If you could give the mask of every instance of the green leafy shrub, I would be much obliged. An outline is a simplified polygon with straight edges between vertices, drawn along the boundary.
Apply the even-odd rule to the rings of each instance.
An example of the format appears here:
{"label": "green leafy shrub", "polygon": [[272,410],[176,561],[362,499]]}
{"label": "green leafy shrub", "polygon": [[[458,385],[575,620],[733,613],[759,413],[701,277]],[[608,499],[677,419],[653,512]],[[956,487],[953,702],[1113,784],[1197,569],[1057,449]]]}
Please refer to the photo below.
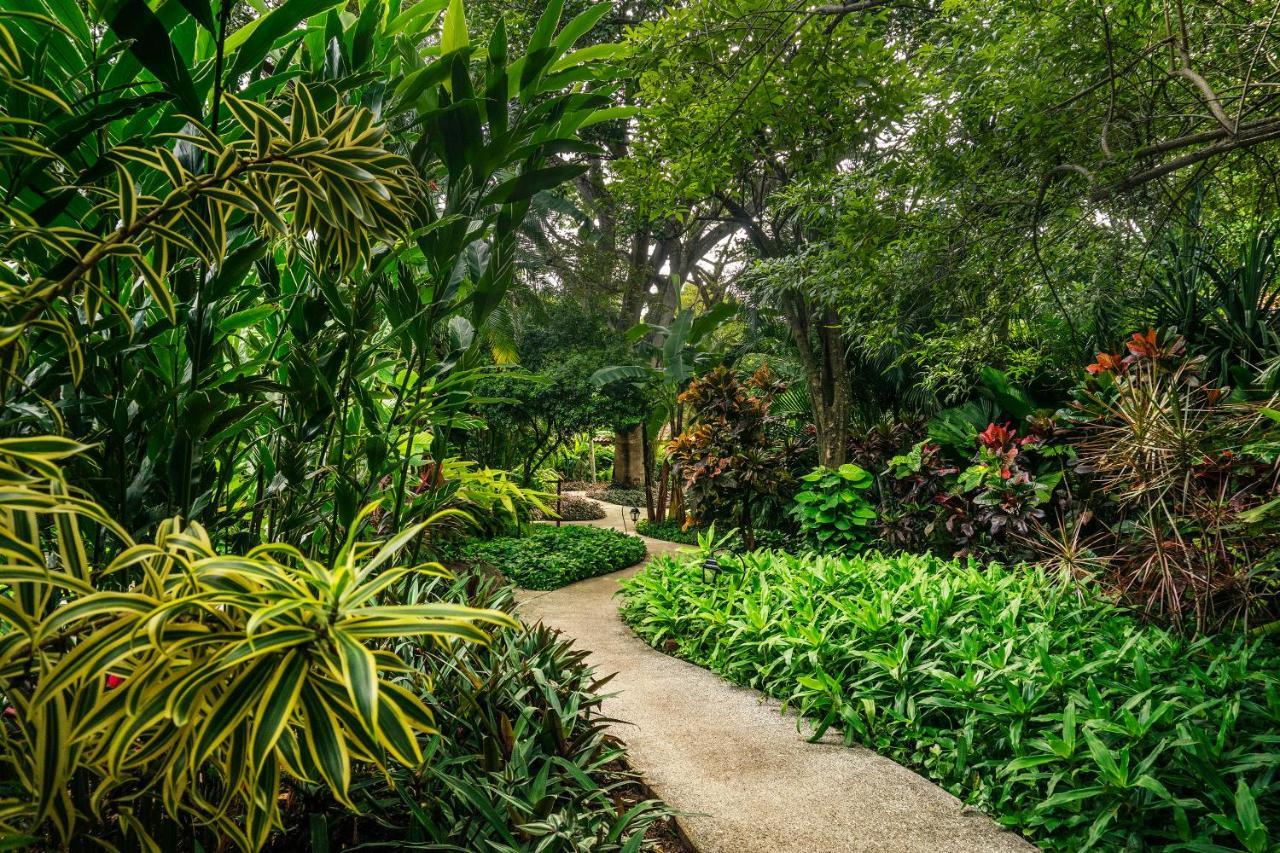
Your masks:
{"label": "green leafy shrub", "polygon": [[460,553],[464,559],[485,562],[500,570],[519,585],[527,589],[546,590],[555,589],[578,580],[609,573],[636,564],[645,557],[646,549],[641,539],[611,529],[585,526],[562,526],[536,525],[527,535],[520,537],[505,537],[476,542],[463,547]]}
{"label": "green leafy shrub", "polygon": [[[638,534],[665,541],[698,546],[700,537],[711,533],[711,528],[699,526],[683,529],[681,524],[673,521],[659,522],[651,522],[641,518],[637,523]],[[804,550],[803,543],[797,535],[788,531],[766,528],[755,530],[756,548],[762,550],[782,550],[792,552]],[[741,538],[736,532],[729,530],[733,535],[724,546],[735,550],[744,547]]]}
{"label": "green leafy shrub", "polygon": [[822,550],[857,550],[864,546],[874,530],[876,511],[864,495],[874,482],[872,475],[857,465],[849,463],[834,469],[820,467],[800,479],[806,487],[797,494],[791,512],[799,524],[801,535]]}
{"label": "green leafy shrub", "polygon": [[[498,633],[489,647],[455,650],[410,639],[396,643],[395,651],[405,659],[419,660],[434,675],[430,688],[417,691],[447,735],[433,741],[431,759],[419,772],[392,767],[390,779],[371,772],[352,786],[359,815],[337,805],[325,790],[311,791],[288,822],[300,829],[277,847],[313,849],[311,835],[332,839],[330,849],[364,843],[392,846],[420,844],[467,850],[588,849],[605,853],[636,849],[647,828],[668,814],[658,802],[646,799],[625,764],[625,749],[609,736],[601,714],[595,669],[585,663],[586,652],[544,626]],[[406,602],[442,600],[510,614],[513,609],[511,587],[492,576],[469,575],[414,584],[405,593]]]}
{"label": "green leafy shrub", "polygon": [[1189,638],[1137,622],[1108,602],[1047,579],[1045,573],[915,555],[793,556],[755,552],[733,582],[703,583],[698,557],[661,556],[625,585],[624,617],[646,641],[779,698],[817,722],[819,732],[838,726],[848,743],[860,742],[920,771],[963,799],[1028,835],[1046,850],[1108,849],[1267,850],[1280,834],[1280,785],[1276,747],[1280,715],[1280,650],[1270,638]]}
{"label": "green leafy shrub", "polygon": [[784,551],[792,553],[798,553],[809,550],[806,546],[804,538],[799,534],[793,531],[773,528],[755,530],[756,549]]}
{"label": "green leafy shrub", "polygon": [[636,525],[636,530],[639,534],[663,541],[692,545],[696,545],[698,541],[698,534],[704,532],[707,528],[701,527],[691,527],[685,530],[680,522],[670,520],[659,522],[651,522],[646,519],[639,519]]}
{"label": "green leafy shrub", "polygon": [[534,518],[540,519],[555,518],[558,509],[559,519],[567,521],[582,521],[603,519],[607,516],[604,508],[596,501],[569,494],[558,499],[548,499],[547,504],[547,511],[536,510],[532,513]]}
{"label": "green leafy shrub", "polygon": [[637,489],[629,489],[610,486],[592,495],[597,499],[609,503],[623,506],[644,508],[646,504],[645,494],[643,490]]}
{"label": "green leafy shrub", "polygon": [[[241,556],[219,554],[204,527],[175,518],[159,524],[152,542],[137,542],[99,505],[73,495],[58,466],[83,448],[67,438],[0,438],[0,486],[7,496],[0,527],[9,552],[0,571],[0,724],[0,837],[17,846],[64,848],[71,839],[147,849],[174,848],[159,841],[189,822],[228,846],[257,851],[280,824],[279,795],[286,776],[329,786],[340,802],[349,803],[354,766],[421,766],[428,737],[439,732],[429,708],[409,689],[429,677],[384,648],[387,637],[429,638],[456,652],[460,641],[488,642],[484,624],[515,629],[518,623],[504,613],[419,597],[412,605],[397,604],[386,592],[392,586],[444,571],[437,563],[406,565],[402,559],[434,518],[405,529],[383,543],[357,542],[368,507],[331,560],[323,564],[282,545],[266,543]],[[81,526],[115,540],[114,558],[100,562],[89,559],[91,541]]]}

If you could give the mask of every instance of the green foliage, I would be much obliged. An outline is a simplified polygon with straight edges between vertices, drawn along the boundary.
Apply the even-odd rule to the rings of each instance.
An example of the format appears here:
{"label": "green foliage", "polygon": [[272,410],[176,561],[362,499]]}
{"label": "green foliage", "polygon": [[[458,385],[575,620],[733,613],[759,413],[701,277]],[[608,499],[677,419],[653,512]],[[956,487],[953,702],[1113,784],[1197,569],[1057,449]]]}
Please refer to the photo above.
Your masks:
{"label": "green foliage", "polygon": [[593,492],[592,496],[600,501],[626,507],[636,507],[644,509],[646,505],[646,499],[644,491],[637,489],[629,489],[611,486],[597,492]]}
{"label": "green foliage", "polygon": [[670,520],[659,522],[651,522],[646,519],[638,519],[636,527],[636,532],[644,536],[664,541],[690,545],[698,544],[699,535],[706,529],[699,527],[693,527],[685,528],[681,523]]}
{"label": "green foliage", "polygon": [[[406,637],[394,650],[407,659],[421,660],[433,676],[430,684],[416,684],[416,691],[447,736],[433,740],[430,761],[420,769],[393,767],[389,778],[369,775],[352,788],[358,815],[331,802],[323,789],[308,793],[305,806],[291,817],[298,829],[288,841],[306,844],[307,827],[323,816],[331,845],[379,842],[389,847],[426,843],[470,850],[525,850],[540,844],[555,850],[584,848],[612,853],[639,850],[637,838],[665,812],[655,803],[627,793],[635,778],[624,769],[625,752],[609,734],[600,710],[599,674],[584,661],[589,651],[541,624],[519,631],[502,631],[487,645],[467,649],[447,648]],[[405,591],[402,601],[441,600],[513,614],[511,588],[491,577],[468,576],[450,580],[425,578]]]}
{"label": "green foliage", "polygon": [[605,519],[606,511],[598,502],[585,498],[573,495],[567,495],[549,500],[547,511],[535,514],[544,517],[558,517],[565,521],[587,521]]}
{"label": "green foliage", "polygon": [[[10,550],[0,576],[0,753],[3,832],[65,848],[71,836],[100,839],[107,848],[256,849],[281,828],[286,785],[323,785],[348,808],[355,788],[401,764],[420,771],[433,753],[434,722],[422,699],[431,675],[389,649],[393,639],[429,635],[455,653],[458,639],[484,641],[478,622],[512,625],[508,615],[426,600],[397,602],[398,589],[419,573],[420,532],[436,523],[496,525],[538,503],[502,473],[455,462],[453,434],[476,427],[474,385],[488,370],[480,345],[515,279],[519,230],[534,198],[585,171],[578,158],[600,152],[579,131],[617,116],[604,77],[610,46],[577,53],[573,45],[608,9],[600,4],[560,26],[560,5],[547,8],[526,52],[512,51],[502,27],[473,43],[461,0],[398,4],[297,0],[275,3],[92,3],[25,1],[0,13],[0,358],[0,478],[10,499],[0,517],[0,537]],[[360,543],[371,523],[386,543]]]}
{"label": "green foliage", "polygon": [[522,537],[506,537],[477,542],[464,546],[460,552],[462,558],[486,562],[501,571],[521,587],[538,590],[551,590],[579,580],[605,574],[634,565],[644,559],[646,550],[642,539],[610,529],[581,525],[554,526],[538,523]]}
{"label": "green foliage", "polygon": [[[717,539],[714,525],[707,527],[691,527],[684,529],[678,522],[651,522],[641,518],[637,523],[637,533],[652,538],[680,544],[702,546],[708,542],[718,542],[720,547],[736,550],[745,547],[739,532],[735,529],[727,529],[726,533]],[[768,528],[754,530],[755,548],[762,550],[775,550],[793,552],[804,550],[804,543],[801,537],[790,531]]]}
{"label": "green foliage", "polygon": [[944,409],[936,414],[928,423],[928,436],[936,443],[962,458],[967,457],[974,449],[978,434],[998,418],[998,409],[989,400],[968,400],[960,405]]}
{"label": "green foliage", "polygon": [[818,723],[817,737],[830,727],[921,772],[1048,850],[1117,849],[1267,849],[1280,831],[1280,783],[1275,774],[1275,732],[1280,719],[1280,652],[1269,638],[1194,639],[1140,624],[1107,602],[1034,571],[916,556],[796,557],[756,551],[734,583],[703,583],[698,558],[659,557],[625,586],[624,616],[646,641],[777,697]]}
{"label": "green foliage", "polygon": [[864,493],[875,483],[872,475],[857,465],[846,463],[836,470],[820,467],[800,479],[805,486],[796,496],[791,513],[799,524],[801,535],[823,551],[857,550],[864,546],[874,532],[876,511]]}
{"label": "green foliage", "polygon": [[553,496],[549,491],[523,487],[507,472],[480,466],[473,462],[447,458],[442,464],[425,466],[417,492],[425,496],[437,496],[441,491],[449,495],[449,504],[458,506],[480,521],[474,525],[491,532],[505,530],[517,525],[535,513],[546,511]]}
{"label": "green foliage", "polygon": [[175,513],[206,523],[211,536],[244,551],[266,537],[300,546],[310,558],[335,550],[362,504],[383,494],[393,529],[416,521],[422,468],[450,455],[451,431],[474,427],[472,389],[489,368],[480,356],[487,328],[515,279],[517,235],[535,194],[552,190],[585,168],[571,159],[597,150],[579,139],[580,128],[610,118],[608,87],[599,85],[609,48],[572,56],[573,40],[599,10],[524,56],[499,29],[479,48],[467,35],[462,4],[422,3],[399,15],[387,3],[366,3],[357,18],[327,3],[291,2],[260,11],[232,1],[210,31],[190,9],[210,11],[200,0],[150,12],[139,2],[84,7],[32,0],[46,14],[5,16],[3,25],[18,65],[0,80],[0,115],[6,128],[0,161],[8,180],[1,235],[5,372],[0,377],[0,430],[67,434],[91,444],[75,477],[133,533]]}
{"label": "green foliage", "polygon": [[[264,543],[243,556],[219,554],[202,526],[173,519],[160,525],[152,543],[134,541],[98,504],[72,496],[57,463],[82,449],[71,441],[46,437],[0,440],[0,468],[7,497],[0,519],[11,551],[0,577],[9,593],[0,598],[0,694],[9,712],[0,731],[1,802],[4,834],[36,840],[124,837],[154,847],[157,834],[189,821],[203,824],[240,849],[260,849],[281,823],[278,794],[285,776],[327,785],[338,801],[351,806],[355,764],[420,766],[424,759],[423,736],[437,733],[430,710],[402,682],[427,679],[384,646],[385,638],[427,636],[451,649],[457,640],[486,642],[477,622],[516,627],[507,614],[423,598],[410,606],[386,601],[385,591],[422,573],[443,574],[440,565],[398,566],[400,553],[436,519],[410,526],[382,544],[354,541],[369,506],[329,565],[308,559],[291,547]],[[82,523],[118,539],[117,556],[105,565],[91,562]],[[138,792],[149,788],[164,806],[154,814]]]}
{"label": "green foliage", "polygon": [[512,357],[518,357],[521,370],[502,372],[479,383],[477,391],[485,401],[479,409],[485,428],[466,435],[466,448],[488,464],[521,470],[527,482],[532,480],[535,471],[546,465],[560,469],[560,457],[586,434],[640,421],[646,404],[638,390],[621,385],[603,389],[595,386],[590,377],[601,367],[628,357],[629,346],[598,315],[584,314],[582,307],[566,300],[530,293],[517,293],[519,301],[509,309]]}
{"label": "green foliage", "polygon": [[[658,455],[652,448],[664,427],[674,436],[682,433],[684,408],[681,395],[698,370],[707,368],[714,362],[711,335],[739,310],[734,302],[723,302],[699,316],[691,307],[678,310],[669,326],[641,323],[628,330],[627,336],[643,359],[642,363],[617,365],[602,368],[593,374],[591,381],[599,387],[607,389],[630,388],[642,390],[646,394],[645,433],[652,446],[646,451]],[[658,475],[652,516],[654,520],[665,520],[669,503],[677,489],[671,464],[663,459]],[[646,464],[644,481],[650,485],[652,474]],[[649,501],[642,501],[631,506],[649,506]]]}

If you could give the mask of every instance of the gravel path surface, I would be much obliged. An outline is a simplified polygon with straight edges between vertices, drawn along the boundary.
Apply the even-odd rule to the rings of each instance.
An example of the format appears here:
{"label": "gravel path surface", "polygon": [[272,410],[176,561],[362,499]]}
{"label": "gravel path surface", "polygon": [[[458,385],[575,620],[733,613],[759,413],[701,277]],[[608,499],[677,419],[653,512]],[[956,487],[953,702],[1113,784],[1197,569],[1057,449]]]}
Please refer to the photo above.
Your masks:
{"label": "gravel path surface", "polygon": [[[550,592],[520,592],[520,614],[528,621],[543,620],[591,651],[591,660],[602,674],[618,673],[605,689],[616,694],[604,702],[604,714],[615,719],[614,732],[627,743],[632,763],[659,796],[680,812],[679,825],[695,847],[704,853],[824,853],[828,851],[885,851],[889,853],[939,853],[943,851],[1030,851],[1033,847],[915,773],[869,750],[845,747],[833,736],[819,743],[808,743],[794,716],[780,713],[779,704],[755,691],[732,685],[709,671],[655,651],[638,639],[618,616],[618,580],[640,571],[639,565],[613,574],[590,579]],[[631,530],[627,509],[605,504],[608,518],[587,524]],[[679,550],[682,546],[646,538],[650,555]]]}

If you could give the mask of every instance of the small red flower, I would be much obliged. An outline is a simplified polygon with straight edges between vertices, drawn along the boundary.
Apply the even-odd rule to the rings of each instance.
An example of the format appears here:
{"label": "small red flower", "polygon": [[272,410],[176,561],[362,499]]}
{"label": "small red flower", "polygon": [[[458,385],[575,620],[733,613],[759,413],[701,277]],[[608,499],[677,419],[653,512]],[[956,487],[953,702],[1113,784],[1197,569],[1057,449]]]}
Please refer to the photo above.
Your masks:
{"label": "small red flower", "polygon": [[108,672],[105,679],[106,689],[110,690],[119,687],[124,681],[123,677]]}

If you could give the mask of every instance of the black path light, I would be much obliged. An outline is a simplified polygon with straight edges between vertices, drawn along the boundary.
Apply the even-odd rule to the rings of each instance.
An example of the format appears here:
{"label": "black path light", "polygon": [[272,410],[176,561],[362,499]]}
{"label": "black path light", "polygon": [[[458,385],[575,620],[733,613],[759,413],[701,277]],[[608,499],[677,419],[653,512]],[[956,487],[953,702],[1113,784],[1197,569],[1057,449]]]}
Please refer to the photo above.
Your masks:
{"label": "black path light", "polygon": [[630,510],[632,525],[633,530],[637,529],[638,520],[640,511],[638,507],[632,507]]}
{"label": "black path light", "polygon": [[710,583],[718,579],[719,575],[727,570],[716,555],[722,553],[727,553],[737,559],[745,577],[746,568],[744,555],[735,552],[728,549],[713,549],[708,552],[701,566],[704,583]]}

